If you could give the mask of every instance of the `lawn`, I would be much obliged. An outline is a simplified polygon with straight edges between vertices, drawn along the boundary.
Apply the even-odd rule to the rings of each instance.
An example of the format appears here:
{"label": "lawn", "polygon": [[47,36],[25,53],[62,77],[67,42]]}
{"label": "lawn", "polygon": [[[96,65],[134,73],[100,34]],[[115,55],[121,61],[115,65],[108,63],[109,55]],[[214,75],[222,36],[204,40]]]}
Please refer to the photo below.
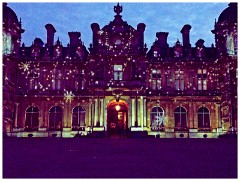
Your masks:
{"label": "lawn", "polygon": [[76,138],[69,139],[65,138],[7,138],[3,140],[3,178],[237,178],[237,139],[170,139],[148,138]]}

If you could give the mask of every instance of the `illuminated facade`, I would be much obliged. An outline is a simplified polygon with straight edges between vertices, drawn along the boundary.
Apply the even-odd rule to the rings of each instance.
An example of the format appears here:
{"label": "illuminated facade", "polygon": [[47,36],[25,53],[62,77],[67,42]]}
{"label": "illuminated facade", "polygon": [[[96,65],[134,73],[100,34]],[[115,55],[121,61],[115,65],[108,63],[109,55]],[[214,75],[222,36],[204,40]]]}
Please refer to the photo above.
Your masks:
{"label": "illuminated facade", "polygon": [[15,13],[4,2],[3,7],[3,130],[6,135],[16,137],[73,137],[77,135],[98,137],[120,135],[131,137],[158,136],[162,138],[215,138],[231,129],[236,131],[237,125],[237,79],[236,75],[237,63],[237,3],[231,3],[220,15],[212,31],[215,36],[216,47],[204,47],[204,40],[199,39],[193,47],[189,42],[191,25],[184,25],[181,31],[182,35],[182,44],[178,39],[173,47],[169,47],[167,40],[168,32],[157,32],[155,41],[149,51],[144,42],[145,23],[139,23],[135,29],[122,19],[121,13],[123,9],[120,5],[114,6],[115,19],[101,29],[97,23],[91,23],[93,41],[88,50],[81,40],[81,32],[69,32],[70,43],[64,48],[59,39],[54,43],[54,35],[56,31],[53,25],[49,24],[45,26],[47,34],[47,43],[36,37],[31,47],[20,46],[22,29]]}

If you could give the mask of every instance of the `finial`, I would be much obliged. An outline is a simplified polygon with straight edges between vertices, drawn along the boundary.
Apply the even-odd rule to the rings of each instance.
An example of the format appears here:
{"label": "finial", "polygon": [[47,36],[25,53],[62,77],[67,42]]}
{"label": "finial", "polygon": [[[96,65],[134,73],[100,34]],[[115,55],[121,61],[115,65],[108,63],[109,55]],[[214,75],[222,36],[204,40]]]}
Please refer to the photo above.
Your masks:
{"label": "finial", "polygon": [[122,11],[122,6],[118,5],[120,4],[118,2],[117,6],[114,6],[114,11],[118,16]]}

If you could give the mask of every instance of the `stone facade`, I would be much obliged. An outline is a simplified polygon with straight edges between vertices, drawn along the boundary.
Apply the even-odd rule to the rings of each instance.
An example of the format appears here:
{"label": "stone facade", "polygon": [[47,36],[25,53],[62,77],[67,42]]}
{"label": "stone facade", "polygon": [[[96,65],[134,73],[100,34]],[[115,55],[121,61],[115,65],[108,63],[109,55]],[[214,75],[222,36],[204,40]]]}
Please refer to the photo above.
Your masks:
{"label": "stone facade", "polygon": [[163,138],[214,138],[230,130],[237,131],[237,79],[236,75],[237,63],[237,3],[231,3],[220,15],[212,31],[215,36],[216,44],[205,48],[203,39],[199,39],[193,47],[189,42],[191,25],[184,25],[181,31],[182,35],[182,45],[178,39],[174,47],[169,47],[167,40],[168,32],[157,32],[155,41],[149,50],[144,42],[144,33],[146,25],[142,23],[138,24],[136,29],[123,20],[121,14],[123,8],[118,4],[114,8],[115,15],[114,20],[102,28],[96,23],[91,24],[93,36],[93,41],[88,50],[82,41],[80,32],[69,32],[70,43],[64,48],[59,39],[54,44],[54,35],[56,31],[53,25],[49,24],[45,26],[47,33],[47,43],[36,37],[31,47],[20,46],[21,40],[21,35],[24,31],[13,10],[4,3],[3,9],[3,130],[5,135],[16,137],[60,137],[93,136],[101,137],[118,135],[122,136],[135,137],[153,136]]}

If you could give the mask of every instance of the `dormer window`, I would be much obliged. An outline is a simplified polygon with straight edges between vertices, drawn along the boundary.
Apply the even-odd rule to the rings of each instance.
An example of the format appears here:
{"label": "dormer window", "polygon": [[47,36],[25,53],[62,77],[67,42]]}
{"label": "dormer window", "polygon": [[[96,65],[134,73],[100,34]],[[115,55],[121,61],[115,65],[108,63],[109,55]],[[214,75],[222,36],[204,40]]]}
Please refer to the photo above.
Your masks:
{"label": "dormer window", "polygon": [[4,55],[10,54],[12,49],[11,36],[10,34],[3,33],[3,46],[2,49],[3,47],[2,52]]}
{"label": "dormer window", "polygon": [[78,56],[81,60],[83,57],[83,52],[81,47],[77,47],[76,52],[77,58]]}
{"label": "dormer window", "polygon": [[54,50],[54,57],[57,58],[62,56],[62,48],[59,46],[57,46]]}
{"label": "dormer window", "polygon": [[123,66],[121,65],[114,65],[114,80],[122,80],[123,70]]}
{"label": "dormer window", "polygon": [[40,47],[33,47],[32,50],[32,57],[39,57],[40,55]]}
{"label": "dormer window", "polygon": [[158,55],[158,51],[153,51],[153,57],[158,57],[159,53]]}
{"label": "dormer window", "polygon": [[120,37],[116,37],[114,40],[114,44],[118,46],[122,44],[121,38]]}

